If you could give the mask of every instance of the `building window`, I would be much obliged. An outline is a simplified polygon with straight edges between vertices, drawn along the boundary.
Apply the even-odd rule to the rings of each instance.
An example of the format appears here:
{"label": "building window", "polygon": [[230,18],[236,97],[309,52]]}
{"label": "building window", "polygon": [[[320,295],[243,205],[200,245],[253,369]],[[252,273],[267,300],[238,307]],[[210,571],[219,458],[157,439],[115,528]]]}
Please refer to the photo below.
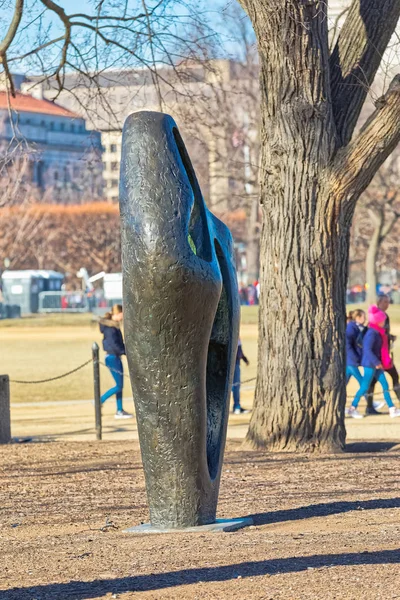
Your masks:
{"label": "building window", "polygon": [[66,124],[62,123],[60,125],[60,130],[63,131],[64,131],[65,127],[65,125]]}
{"label": "building window", "polygon": [[103,164],[103,169],[106,170],[107,170],[107,163],[105,162],[101,163]]}
{"label": "building window", "polygon": [[29,119],[27,119],[26,122],[27,125],[30,125],[31,124],[31,120]]}
{"label": "building window", "polygon": [[79,132],[84,132],[84,126],[82,123],[79,127]]}
{"label": "building window", "polygon": [[118,171],[119,167],[119,163],[117,162],[111,162],[111,171]]}
{"label": "building window", "polygon": [[42,127],[45,127],[45,122],[43,119],[40,124]]}
{"label": "building window", "polygon": [[111,182],[111,187],[117,187],[119,183],[117,179],[112,179]]}
{"label": "building window", "polygon": [[117,197],[119,196],[112,196],[111,199],[113,202],[117,202],[119,198]]}
{"label": "building window", "polygon": [[71,132],[74,132],[75,130],[75,125],[73,124],[71,124]]}
{"label": "building window", "polygon": [[114,153],[117,152],[117,145],[115,144],[111,144],[110,147],[110,153]]}
{"label": "building window", "polygon": [[54,171],[54,180],[57,181],[59,177],[58,171]]}
{"label": "building window", "polygon": [[54,122],[50,122],[50,130],[54,130]]}

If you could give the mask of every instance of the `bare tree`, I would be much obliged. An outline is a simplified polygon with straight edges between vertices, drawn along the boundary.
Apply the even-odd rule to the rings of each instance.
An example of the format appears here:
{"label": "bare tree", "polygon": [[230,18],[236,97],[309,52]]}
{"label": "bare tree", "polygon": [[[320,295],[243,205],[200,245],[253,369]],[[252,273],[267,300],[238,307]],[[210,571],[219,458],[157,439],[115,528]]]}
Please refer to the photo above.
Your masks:
{"label": "bare tree", "polygon": [[377,102],[375,111],[356,135],[354,131],[368,92],[400,15],[400,0],[353,0],[333,50],[329,52],[327,13],[327,2],[320,0],[241,0],[254,26],[260,56],[261,106],[261,140],[260,195],[263,217],[261,240],[261,296],[258,376],[254,409],[247,438],[250,444],[275,450],[341,450],[345,442],[344,409],[345,404],[344,359],[345,294],[348,271],[349,239],[351,223],[357,200],[380,166],[395,148],[400,139],[400,77],[395,77],[385,95]]}
{"label": "bare tree", "polygon": [[[247,273],[250,281],[257,279],[259,270],[260,210],[258,198],[260,143],[260,114],[259,65],[254,33],[248,18],[239,5],[229,5],[222,13],[226,44],[235,46],[230,60],[220,61],[213,45],[204,44],[201,51],[189,61],[205,74],[204,83],[194,102],[188,103],[176,102],[173,111],[183,128],[195,167],[200,173],[207,172],[207,185],[203,187],[212,198],[212,208],[223,220],[230,219],[229,213],[246,211],[246,226],[244,238],[246,242]],[[197,147],[192,143],[196,139]]]}
{"label": "bare tree", "polygon": [[121,269],[119,220],[118,206],[103,202],[71,206],[39,204],[35,203],[27,205],[8,206],[0,210],[0,226],[2,233],[0,240],[0,255],[9,258],[11,267],[15,269],[36,268],[48,268],[70,273],[73,277],[83,264],[93,273],[99,271],[117,271]]}
{"label": "bare tree", "polygon": [[[395,152],[389,160],[381,167],[368,188],[361,197],[356,213],[356,231],[353,231],[352,247],[353,261],[364,261],[367,287],[367,303],[375,303],[378,278],[377,274],[379,259],[384,259],[395,267],[397,261],[392,251],[393,244],[387,244],[393,236],[391,235],[400,217],[400,194],[398,190],[400,179],[398,152]],[[394,244],[397,248],[397,239],[393,239]]]}
{"label": "bare tree", "polygon": [[93,3],[93,12],[70,13],[56,0],[15,0],[13,18],[8,17],[10,2],[1,8],[7,25],[0,28],[0,61],[11,94],[16,94],[10,68],[17,69],[21,66],[38,73],[37,81],[45,82],[54,92],[53,97],[55,101],[65,89],[86,112],[89,118],[98,123],[100,117],[117,129],[120,125],[120,117],[115,112],[104,90],[110,69],[143,69],[142,85],[146,85],[150,81],[154,83],[159,109],[163,108],[163,96],[160,85],[173,86],[164,76],[163,66],[173,67],[179,79],[178,62],[195,52],[201,40],[212,36],[212,32],[206,29],[201,13],[201,1],[192,6],[184,0],[100,0]]}

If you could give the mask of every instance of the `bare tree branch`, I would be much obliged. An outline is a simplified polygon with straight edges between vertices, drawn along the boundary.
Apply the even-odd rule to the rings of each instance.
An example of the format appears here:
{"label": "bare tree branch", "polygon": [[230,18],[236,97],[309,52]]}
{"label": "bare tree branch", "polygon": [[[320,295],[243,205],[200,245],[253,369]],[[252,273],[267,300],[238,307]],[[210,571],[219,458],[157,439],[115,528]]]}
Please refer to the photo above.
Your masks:
{"label": "bare tree branch", "polygon": [[352,204],[366,188],[379,168],[400,142],[400,75],[397,75],[390,85],[387,93],[378,100],[376,109],[359,133],[357,137],[344,148],[337,153],[332,171],[333,179],[333,190],[340,192],[338,197],[342,197],[344,202]]}
{"label": "bare tree branch", "polygon": [[15,96],[15,90],[13,80],[9,68],[7,58],[7,51],[14,39],[17,33],[20,22],[22,17],[24,5],[24,0],[16,0],[13,18],[11,22],[7,32],[4,38],[0,43],[0,61],[3,65],[4,70],[10,89],[12,95]]}
{"label": "bare tree branch", "polygon": [[19,56],[15,56],[8,59],[8,63],[14,62],[15,61],[19,61],[23,60],[28,57],[38,53],[42,50],[48,47],[61,41],[65,40],[65,33],[64,35],[60,36],[41,45],[24,54]]}
{"label": "bare tree branch", "polygon": [[0,56],[3,56],[10,46],[14,39],[16,34],[22,17],[24,4],[24,0],[16,0],[15,8],[13,17],[8,30],[4,38],[0,43]]}
{"label": "bare tree branch", "polygon": [[64,86],[60,76],[61,71],[66,68],[65,67],[67,60],[68,49],[71,41],[71,23],[70,19],[66,14],[63,8],[58,5],[52,0],[40,0],[44,6],[53,12],[59,17],[63,24],[65,28],[64,41],[60,62],[54,74],[56,78],[59,85],[60,89]]}
{"label": "bare tree branch", "polygon": [[381,62],[383,54],[395,29],[400,16],[400,0],[353,0],[347,17],[330,58],[331,89],[334,119],[336,123],[339,145],[344,146],[350,141],[369,89]]}

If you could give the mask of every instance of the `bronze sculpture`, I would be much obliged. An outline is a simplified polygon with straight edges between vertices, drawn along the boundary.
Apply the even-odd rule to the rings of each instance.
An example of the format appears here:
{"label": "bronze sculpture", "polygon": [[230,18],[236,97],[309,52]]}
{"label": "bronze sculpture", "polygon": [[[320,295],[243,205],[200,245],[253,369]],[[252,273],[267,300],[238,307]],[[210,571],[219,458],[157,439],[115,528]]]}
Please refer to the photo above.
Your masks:
{"label": "bronze sculpture", "polygon": [[157,530],[189,528],[215,523],[218,494],[227,427],[232,377],[237,347],[239,322],[239,305],[231,235],[226,226],[207,210],[191,162],[174,120],[169,115],[153,112],[139,112],[129,116],[124,125],[120,191],[124,293],[125,336],[150,512],[151,528]]}

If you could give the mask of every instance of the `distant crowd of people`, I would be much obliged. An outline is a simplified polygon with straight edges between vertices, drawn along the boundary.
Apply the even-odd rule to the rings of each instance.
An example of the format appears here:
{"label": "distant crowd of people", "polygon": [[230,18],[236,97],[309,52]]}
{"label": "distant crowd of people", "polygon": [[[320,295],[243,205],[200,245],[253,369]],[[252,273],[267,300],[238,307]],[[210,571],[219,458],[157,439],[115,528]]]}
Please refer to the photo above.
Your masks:
{"label": "distant crowd of people", "polygon": [[239,284],[239,296],[241,305],[250,306],[259,304],[260,286],[259,281],[255,281],[246,286],[242,283]]}
{"label": "distant crowd of people", "polygon": [[[395,407],[391,397],[389,386],[385,373],[389,374],[393,382],[393,389],[399,401],[400,399],[399,375],[393,361],[392,346],[396,338],[390,331],[390,320],[387,312],[390,302],[388,295],[380,295],[376,303],[368,308],[368,324],[366,314],[361,308],[350,312],[347,319],[346,336],[346,384],[353,377],[358,381],[359,388],[350,407],[346,411],[347,416],[354,418],[363,418],[363,414],[358,410],[360,400],[364,397],[367,401],[366,414],[371,415],[380,414],[379,410],[385,403],[373,400],[376,382],[380,382],[383,392],[383,396],[392,418],[400,417],[400,409]],[[359,370],[363,367],[363,373]]]}
{"label": "distant crowd of people", "polygon": [[[358,284],[347,288],[346,296],[346,300],[347,304],[362,303],[366,301],[367,291],[367,286]],[[378,296],[383,295],[387,295],[394,304],[400,304],[400,285],[396,283],[388,285],[389,284],[378,284],[376,289],[376,293]]]}

